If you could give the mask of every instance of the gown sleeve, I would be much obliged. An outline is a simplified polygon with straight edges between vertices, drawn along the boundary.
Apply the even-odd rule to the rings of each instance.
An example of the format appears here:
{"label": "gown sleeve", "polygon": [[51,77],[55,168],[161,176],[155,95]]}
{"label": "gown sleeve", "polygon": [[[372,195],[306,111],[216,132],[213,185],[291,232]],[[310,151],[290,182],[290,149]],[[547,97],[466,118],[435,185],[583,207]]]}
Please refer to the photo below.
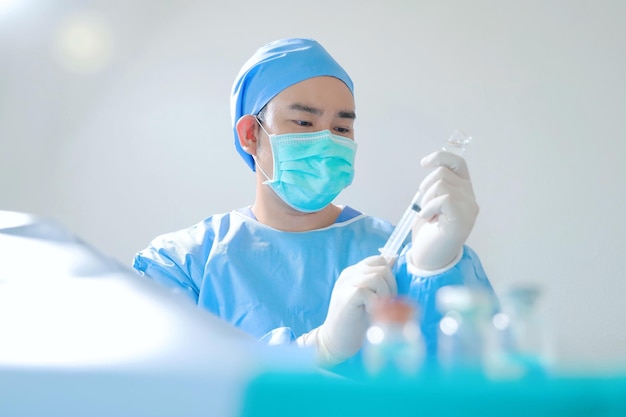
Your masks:
{"label": "gown sleeve", "polygon": [[198,266],[188,248],[192,245],[187,245],[185,237],[179,233],[160,236],[154,239],[149,246],[136,254],[133,261],[133,268],[142,275],[146,276],[178,293],[183,293],[197,304],[199,295],[199,284],[193,277],[198,274]]}
{"label": "gown sleeve", "polygon": [[427,355],[432,356],[436,355],[437,349],[437,332],[438,324],[442,316],[439,312],[436,305],[436,293],[442,287],[450,285],[463,285],[480,287],[491,293],[495,305],[497,305],[495,293],[488,279],[477,254],[469,246],[464,246],[460,259],[450,268],[437,274],[424,277],[412,274],[407,263],[406,253],[411,246],[407,245],[403,250],[394,266],[394,270],[398,285],[398,294],[407,296],[417,304],[420,317],[420,324],[426,347]]}

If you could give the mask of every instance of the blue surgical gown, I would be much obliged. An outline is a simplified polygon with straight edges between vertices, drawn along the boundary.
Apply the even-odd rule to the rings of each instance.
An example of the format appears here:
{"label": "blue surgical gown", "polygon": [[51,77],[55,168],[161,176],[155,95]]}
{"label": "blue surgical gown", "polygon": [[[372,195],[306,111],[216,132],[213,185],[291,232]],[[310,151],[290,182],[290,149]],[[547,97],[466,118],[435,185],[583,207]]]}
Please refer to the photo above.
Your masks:
{"label": "blue surgical gown", "polygon": [[[155,238],[147,248],[137,253],[133,265],[135,269],[157,281],[186,293],[195,303],[259,339],[278,330],[287,330],[292,339],[317,327],[324,322],[334,284],[343,269],[379,252],[394,229],[389,222],[362,213],[346,205],[333,225],[321,229],[303,232],[288,232],[276,230],[257,221],[249,208],[212,216],[191,227]],[[493,291],[477,255],[468,246],[464,247],[461,259],[450,269],[437,275],[425,277],[411,275],[406,264],[407,245],[394,265],[399,294],[409,296],[419,307],[422,330],[428,353],[436,352],[437,324],[441,316],[435,306],[435,292],[443,286],[460,284],[479,285]]]}

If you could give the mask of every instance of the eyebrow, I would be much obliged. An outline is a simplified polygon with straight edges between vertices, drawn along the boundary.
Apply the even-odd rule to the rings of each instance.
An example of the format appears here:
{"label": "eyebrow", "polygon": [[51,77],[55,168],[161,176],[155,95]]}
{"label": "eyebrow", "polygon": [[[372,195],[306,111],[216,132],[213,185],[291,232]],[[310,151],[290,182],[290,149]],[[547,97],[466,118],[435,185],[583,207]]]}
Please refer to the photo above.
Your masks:
{"label": "eyebrow", "polygon": [[[290,109],[310,113],[319,116],[324,112],[320,109],[299,103],[294,103],[289,106]],[[355,119],[356,115],[354,111],[339,111],[336,115],[340,118]]]}
{"label": "eyebrow", "polygon": [[354,111],[341,111],[339,112],[338,113],[338,117],[343,118],[352,119],[352,120],[356,119],[356,115]]}

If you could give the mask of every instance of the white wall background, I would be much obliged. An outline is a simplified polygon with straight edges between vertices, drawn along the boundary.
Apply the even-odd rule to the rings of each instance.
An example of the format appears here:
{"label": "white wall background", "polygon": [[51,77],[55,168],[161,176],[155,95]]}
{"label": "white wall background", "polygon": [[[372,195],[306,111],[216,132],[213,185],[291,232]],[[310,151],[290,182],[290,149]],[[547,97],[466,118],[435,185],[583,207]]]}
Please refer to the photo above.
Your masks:
{"label": "white wall background", "polygon": [[[356,181],[336,201],[396,222],[426,173],[418,167],[419,158],[438,148],[454,128],[461,128],[475,137],[467,156],[482,214],[468,243],[478,252],[497,292],[514,283],[530,281],[544,284],[544,311],[554,330],[560,360],[602,363],[626,360],[626,280],[624,275],[626,171],[622,163],[626,154],[626,3],[619,0],[581,1],[570,0],[310,1],[283,0],[269,1],[66,1],[0,0],[0,209],[23,211],[56,218],[96,247],[126,263],[156,235],[188,226],[209,215],[252,203],[254,177],[233,149],[228,105],[231,84],[241,65],[262,43],[285,36],[315,37],[344,65],[356,84],[358,160]],[[67,31],[74,43],[64,42]]]}

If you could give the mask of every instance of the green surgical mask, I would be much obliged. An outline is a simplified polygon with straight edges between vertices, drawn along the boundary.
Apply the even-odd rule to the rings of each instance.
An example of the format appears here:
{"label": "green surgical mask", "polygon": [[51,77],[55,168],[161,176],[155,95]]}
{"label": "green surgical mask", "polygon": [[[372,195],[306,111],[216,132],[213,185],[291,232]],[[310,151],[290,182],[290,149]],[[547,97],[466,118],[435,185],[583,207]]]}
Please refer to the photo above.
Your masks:
{"label": "green surgical mask", "polygon": [[319,211],[331,203],[344,188],[351,184],[354,176],[354,162],[357,145],[353,140],[333,134],[328,130],[308,133],[293,133],[277,135],[267,133],[262,125],[261,127],[269,137],[273,156],[274,171],[272,180],[256,162],[256,165],[267,179],[264,183],[271,187],[284,202],[296,210],[303,212],[314,212]]}

